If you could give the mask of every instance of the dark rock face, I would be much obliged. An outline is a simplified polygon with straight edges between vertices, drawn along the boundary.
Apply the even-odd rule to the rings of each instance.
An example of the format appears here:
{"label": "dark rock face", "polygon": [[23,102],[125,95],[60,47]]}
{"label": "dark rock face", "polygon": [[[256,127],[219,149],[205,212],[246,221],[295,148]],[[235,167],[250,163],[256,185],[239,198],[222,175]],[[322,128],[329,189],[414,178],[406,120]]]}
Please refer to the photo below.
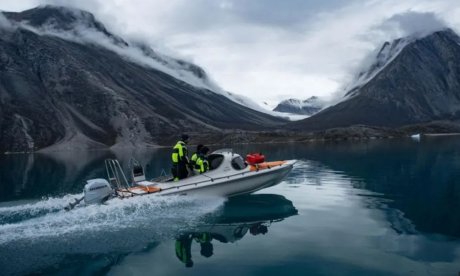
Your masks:
{"label": "dark rock face", "polygon": [[[451,30],[447,29],[413,41],[404,46],[396,56],[391,58],[382,69],[382,64],[374,63],[369,70],[376,74],[368,82],[354,88],[348,94],[349,98],[334,106],[330,107],[307,119],[289,124],[292,129],[315,130],[337,127],[344,127],[357,124],[377,126],[394,127],[437,120],[458,118],[460,110],[460,38]],[[402,41],[397,41],[391,44],[384,45],[383,50]]]}
{"label": "dark rock face", "polygon": [[317,97],[313,96],[306,100],[302,101],[298,99],[288,99],[281,102],[277,105],[273,111],[277,111],[279,112],[297,114],[306,115],[312,115],[320,111],[324,107]]}
{"label": "dark rock face", "polygon": [[[58,149],[93,148],[117,145],[128,145],[157,144],[163,141],[171,142],[183,132],[208,133],[219,133],[226,129],[243,129],[247,130],[268,129],[283,124],[283,120],[244,107],[219,94],[203,88],[198,88],[158,70],[140,65],[120,56],[116,53],[100,46],[69,41],[59,37],[36,33],[19,26],[12,30],[0,29],[0,152],[11,151],[30,151],[52,146]],[[66,29],[73,24],[74,18],[66,13],[65,9],[46,6],[19,13],[6,13],[10,20],[27,21],[37,26],[45,22],[51,22]],[[91,14],[83,12],[88,24],[112,39],[116,43],[127,43],[120,38],[109,33],[102,24],[98,23]],[[186,67],[200,78],[207,78],[205,72],[198,66],[185,62],[175,60],[173,61]]]}

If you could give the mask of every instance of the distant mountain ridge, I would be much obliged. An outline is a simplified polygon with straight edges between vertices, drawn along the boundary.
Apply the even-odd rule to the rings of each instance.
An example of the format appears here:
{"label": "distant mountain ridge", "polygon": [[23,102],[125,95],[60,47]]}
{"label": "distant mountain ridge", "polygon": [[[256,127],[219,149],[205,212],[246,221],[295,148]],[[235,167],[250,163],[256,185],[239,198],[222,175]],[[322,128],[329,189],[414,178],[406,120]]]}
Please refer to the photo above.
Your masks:
{"label": "distant mountain ridge", "polygon": [[429,122],[434,120],[453,119],[458,119],[460,115],[460,37],[450,29],[445,29],[417,39],[402,39],[385,43],[367,70],[358,75],[358,81],[351,87],[343,101],[321,111],[310,118],[289,124],[289,128],[308,131],[355,125],[364,125],[390,127],[397,127],[410,124]]}
{"label": "distant mountain ridge", "polygon": [[213,90],[213,84],[201,68],[193,64],[157,53],[148,46],[130,43],[111,33],[88,12],[53,6],[43,6],[18,13],[4,13],[14,28],[0,28],[0,152],[11,151],[31,151],[51,146],[55,150],[60,150],[168,144],[175,140],[184,131],[205,137],[207,133],[218,134],[228,129],[257,130],[278,127],[286,121],[253,110],[238,104],[224,96],[220,91]]}
{"label": "distant mountain ridge", "polygon": [[317,98],[319,97],[313,96],[305,100],[293,99],[293,98],[281,101],[273,110],[274,111],[282,112],[286,113],[306,115],[312,115],[320,111],[324,107],[324,103]]}

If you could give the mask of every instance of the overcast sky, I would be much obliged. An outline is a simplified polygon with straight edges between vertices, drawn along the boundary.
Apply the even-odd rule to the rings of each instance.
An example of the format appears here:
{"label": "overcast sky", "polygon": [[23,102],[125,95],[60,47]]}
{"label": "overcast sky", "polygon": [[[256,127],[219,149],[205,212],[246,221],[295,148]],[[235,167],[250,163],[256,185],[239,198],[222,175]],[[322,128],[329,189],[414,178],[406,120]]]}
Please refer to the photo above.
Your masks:
{"label": "overcast sky", "polygon": [[19,11],[44,4],[70,5],[90,11],[112,31],[125,37],[138,38],[148,41],[153,47],[174,55],[180,55],[203,67],[218,84],[226,90],[247,96],[258,102],[274,103],[285,98],[294,97],[304,99],[314,95],[328,97],[350,81],[364,57],[386,40],[445,25],[460,33],[460,0],[323,0],[166,0],[86,0],[72,1],[50,0],[28,0],[12,1],[0,0],[0,10]]}

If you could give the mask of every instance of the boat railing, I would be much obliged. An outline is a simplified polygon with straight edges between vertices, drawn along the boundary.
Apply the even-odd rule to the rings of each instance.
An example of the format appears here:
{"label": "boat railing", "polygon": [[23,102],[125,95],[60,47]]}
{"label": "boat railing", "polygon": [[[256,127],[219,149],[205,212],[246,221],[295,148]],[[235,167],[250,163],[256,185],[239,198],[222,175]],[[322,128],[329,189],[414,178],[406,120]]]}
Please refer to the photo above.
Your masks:
{"label": "boat railing", "polygon": [[106,170],[108,179],[111,185],[116,187],[119,189],[126,189],[130,188],[129,182],[128,181],[124,173],[118,160],[114,159],[106,159],[105,162]]}

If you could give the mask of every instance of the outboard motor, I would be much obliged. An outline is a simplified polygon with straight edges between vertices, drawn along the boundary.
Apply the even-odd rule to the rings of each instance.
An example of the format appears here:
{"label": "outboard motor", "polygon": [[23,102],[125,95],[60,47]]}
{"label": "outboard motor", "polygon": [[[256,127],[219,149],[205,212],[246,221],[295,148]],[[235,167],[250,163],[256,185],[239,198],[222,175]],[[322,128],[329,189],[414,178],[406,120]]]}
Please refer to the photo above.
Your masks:
{"label": "outboard motor", "polygon": [[87,180],[87,183],[84,188],[84,200],[86,204],[89,204],[102,203],[108,199],[109,199],[112,194],[113,194],[113,190],[107,180],[100,178],[96,179],[93,179]]}

